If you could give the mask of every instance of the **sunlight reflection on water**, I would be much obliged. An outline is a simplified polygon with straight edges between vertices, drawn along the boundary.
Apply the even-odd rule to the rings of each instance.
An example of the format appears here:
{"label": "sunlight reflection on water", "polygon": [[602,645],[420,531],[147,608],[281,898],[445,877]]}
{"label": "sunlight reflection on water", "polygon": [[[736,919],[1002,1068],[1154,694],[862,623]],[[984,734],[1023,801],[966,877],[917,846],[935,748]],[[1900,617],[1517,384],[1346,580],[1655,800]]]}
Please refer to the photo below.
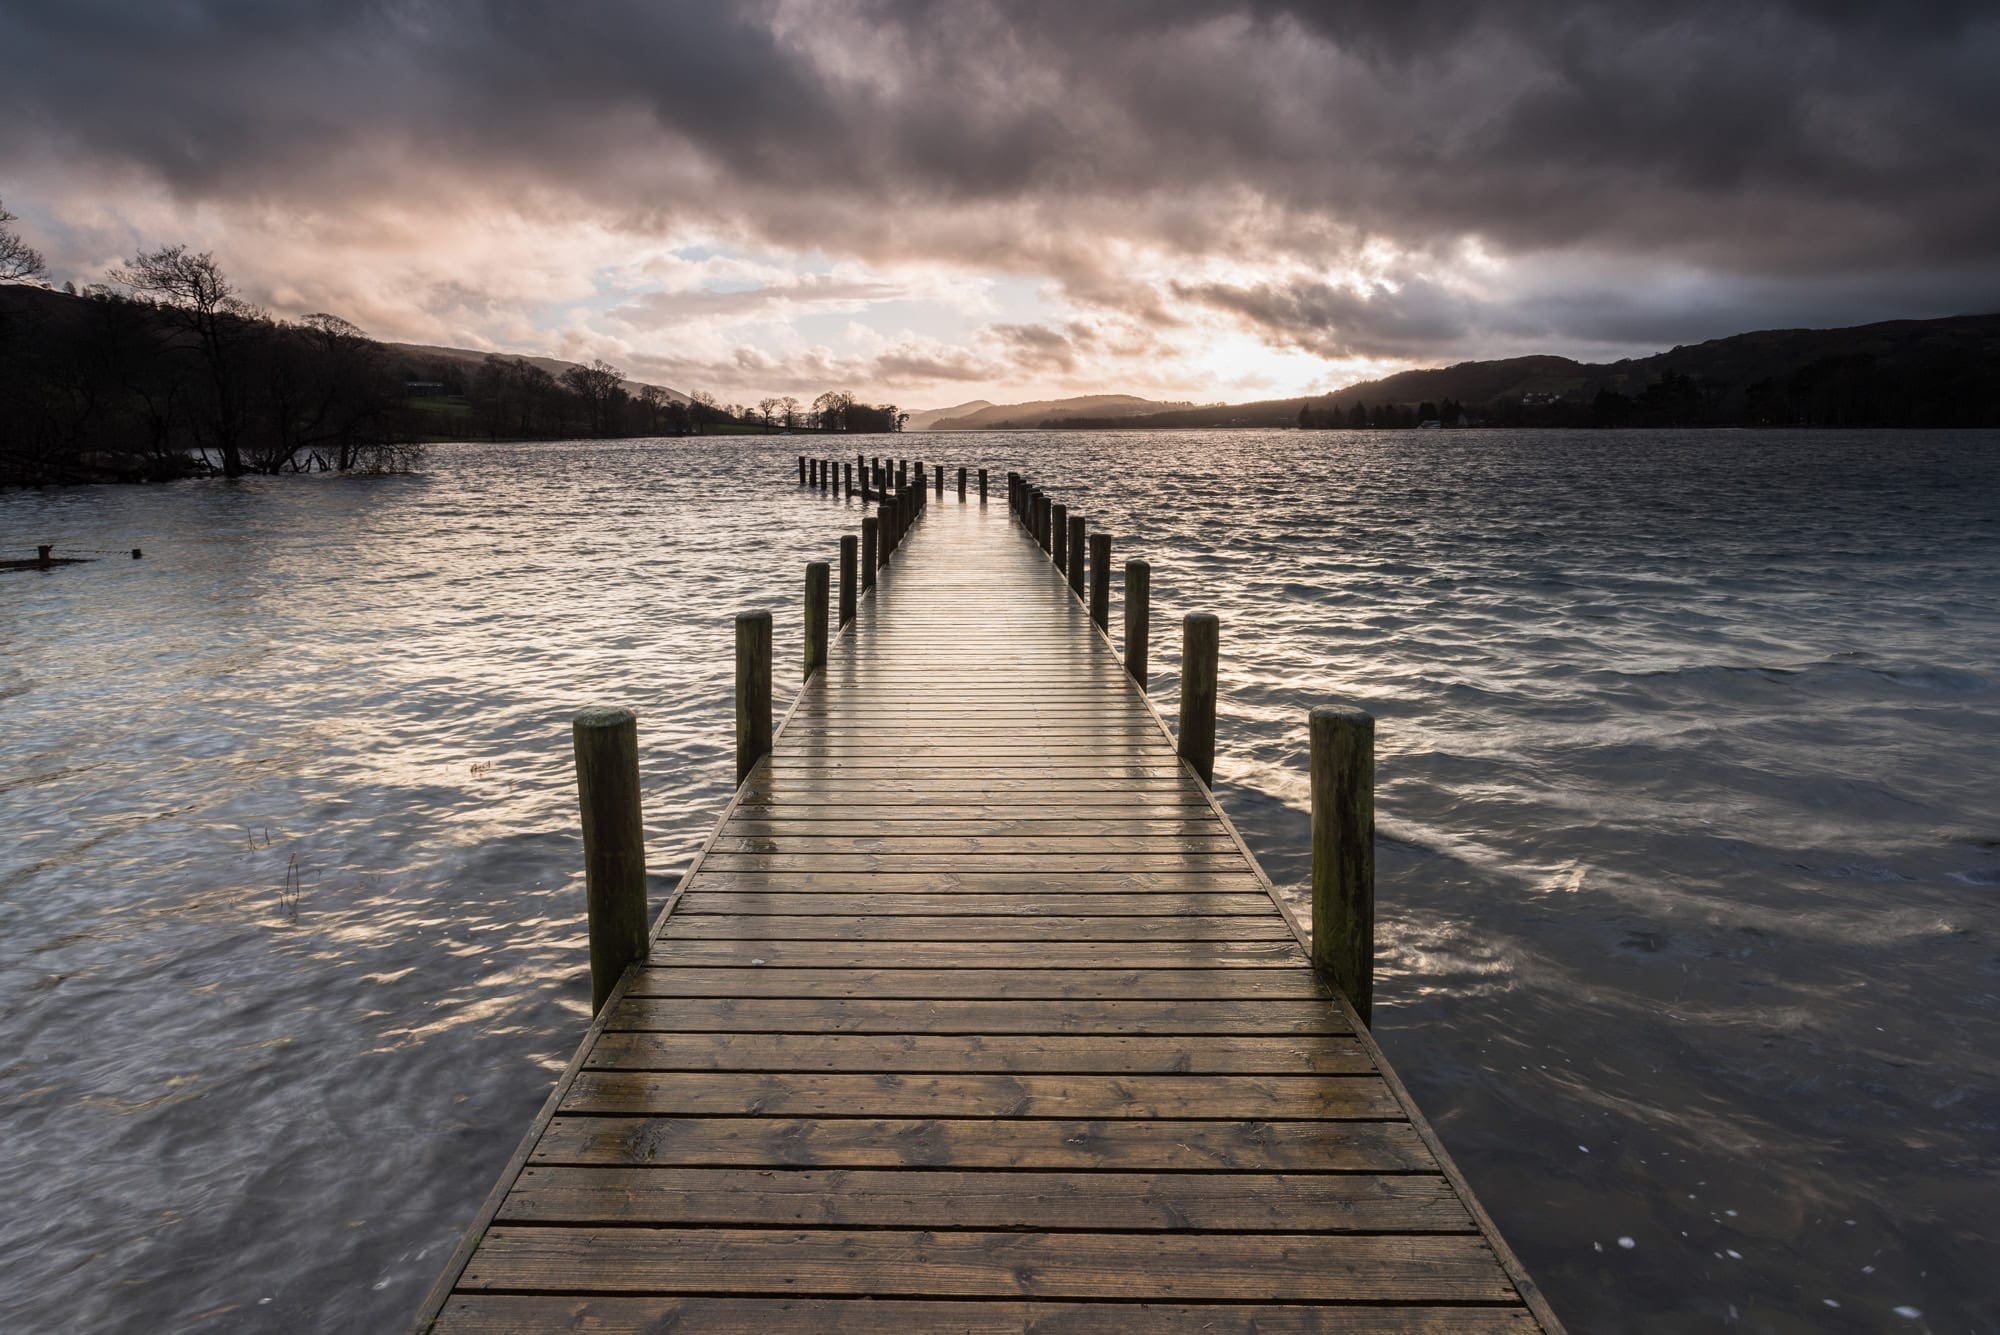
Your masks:
{"label": "sunlight reflection on water", "polygon": [[[1995,1015],[1993,749],[2000,736],[2000,472],[1990,435],[1212,434],[908,438],[898,451],[991,467],[999,505],[1006,469],[1024,464],[1154,569],[1154,692],[1171,716],[1182,611],[1216,610],[1224,628],[1218,782],[1225,804],[1281,883],[1305,875],[1304,707],[1330,697],[1360,700],[1382,717],[1380,1035],[1510,1238],[1576,1329],[1870,1329],[1912,1305],[1940,1330],[2000,1326],[1981,1259],[1999,1222],[1987,1159],[2000,1112]],[[105,488],[0,496],[0,538],[146,549],[147,559],[0,577],[0,965],[7,1209],[0,1314],[8,1328],[393,1328],[411,1312],[569,1053],[588,1011],[566,719],[582,703],[615,700],[638,710],[654,888],[663,895],[712,824],[730,786],[732,614],[774,609],[780,663],[797,661],[800,565],[828,557],[861,510],[791,486],[795,440],[443,448],[422,477]]]}

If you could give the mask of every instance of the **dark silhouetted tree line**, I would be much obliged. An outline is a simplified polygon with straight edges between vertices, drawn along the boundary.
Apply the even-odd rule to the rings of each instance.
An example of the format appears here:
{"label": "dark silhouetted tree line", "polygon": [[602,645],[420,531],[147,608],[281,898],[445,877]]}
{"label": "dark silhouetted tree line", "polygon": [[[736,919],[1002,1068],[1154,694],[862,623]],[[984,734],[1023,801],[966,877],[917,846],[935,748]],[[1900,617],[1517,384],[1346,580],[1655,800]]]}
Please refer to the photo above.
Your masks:
{"label": "dark silhouetted tree line", "polygon": [[230,476],[303,470],[382,471],[408,466],[413,451],[395,432],[393,416],[401,391],[381,347],[338,317],[318,313],[296,322],[274,320],[240,301],[210,255],[169,247],[138,257],[116,275],[130,294],[94,287],[80,298],[15,286],[0,291],[0,483],[31,485],[89,480],[138,480],[215,473]]}

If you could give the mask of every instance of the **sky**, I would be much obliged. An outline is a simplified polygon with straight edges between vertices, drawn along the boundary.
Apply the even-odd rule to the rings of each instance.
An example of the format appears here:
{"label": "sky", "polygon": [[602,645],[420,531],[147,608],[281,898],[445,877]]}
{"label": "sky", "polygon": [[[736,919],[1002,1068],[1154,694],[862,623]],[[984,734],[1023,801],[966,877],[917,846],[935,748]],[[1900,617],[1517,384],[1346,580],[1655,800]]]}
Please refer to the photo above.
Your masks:
{"label": "sky", "polygon": [[328,310],[385,339],[610,360],[633,377],[738,402],[840,389],[909,409],[1111,392],[1201,403],[1319,393],[1396,369],[1534,352],[1610,360],[1740,331],[2000,311],[2000,5],[1863,0],[1520,0],[1491,4],[1136,0],[472,3],[467,0],[0,0],[0,196],[59,281],[94,282],[136,251],[174,242],[213,252],[248,298],[282,319]]}

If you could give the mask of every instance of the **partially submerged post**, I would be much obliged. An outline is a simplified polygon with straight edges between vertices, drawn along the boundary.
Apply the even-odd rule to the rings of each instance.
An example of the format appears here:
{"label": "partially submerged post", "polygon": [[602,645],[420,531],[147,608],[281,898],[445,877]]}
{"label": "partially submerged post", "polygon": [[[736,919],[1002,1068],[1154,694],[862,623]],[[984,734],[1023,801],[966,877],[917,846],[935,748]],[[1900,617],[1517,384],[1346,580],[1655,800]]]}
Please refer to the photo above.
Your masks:
{"label": "partially submerged post", "polygon": [[807,479],[807,463],[806,456],[798,456],[799,485],[803,487],[806,483]]}
{"label": "partially submerged post", "polygon": [[1108,628],[1109,565],[1111,557],[1111,535],[1103,532],[1089,534],[1090,559],[1089,578],[1089,605],[1091,618],[1100,629]]}
{"label": "partially submerged post", "polygon": [[806,567],[804,614],[803,678],[808,680],[825,666],[827,658],[828,632],[829,566],[827,562],[811,562]]}
{"label": "partially submerged post", "polygon": [[839,625],[843,627],[853,620],[856,614],[858,591],[857,587],[858,539],[855,535],[850,534],[840,537],[840,554]]}
{"label": "partially submerged post", "polygon": [[1374,718],[1366,712],[1352,707],[1318,706],[1309,713],[1312,852],[1312,963],[1345,995],[1364,1024],[1371,1023],[1374,934]]}
{"label": "partially submerged post", "polygon": [[582,710],[573,719],[573,739],[583,834],[593,1012],[601,1010],[627,966],[647,956],[647,918],[643,826],[641,816],[635,716],[624,708],[599,707]]}
{"label": "partially submerged post", "polygon": [[987,504],[988,480],[988,470],[983,467],[978,470],[979,498],[982,505]]}
{"label": "partially submerged post", "polygon": [[1178,752],[1204,783],[1212,785],[1219,643],[1219,624],[1215,614],[1191,613],[1185,617],[1178,736]]}
{"label": "partially submerged post", "polygon": [[962,466],[957,471],[957,489],[959,502],[963,503],[967,497],[967,481],[968,471],[966,467]]}
{"label": "partially submerged post", "polygon": [[1143,693],[1147,688],[1149,622],[1150,566],[1145,560],[1133,559],[1125,563],[1124,608],[1124,646],[1126,670]]}
{"label": "partially submerged post", "polygon": [[1078,514],[1069,517],[1068,532],[1068,557],[1066,568],[1072,592],[1080,599],[1084,598],[1086,572],[1085,568],[1087,537],[1085,519]]}
{"label": "partially submerged post", "polygon": [[736,781],[740,787],[758,761],[772,749],[772,617],[768,611],[739,613],[735,620],[736,648]]}

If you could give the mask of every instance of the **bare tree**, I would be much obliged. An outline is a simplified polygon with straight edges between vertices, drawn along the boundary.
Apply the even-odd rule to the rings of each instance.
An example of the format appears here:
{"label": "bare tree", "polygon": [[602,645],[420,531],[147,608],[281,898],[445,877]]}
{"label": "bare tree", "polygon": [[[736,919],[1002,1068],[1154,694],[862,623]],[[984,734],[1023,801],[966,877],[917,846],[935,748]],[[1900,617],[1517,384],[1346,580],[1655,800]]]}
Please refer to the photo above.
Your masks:
{"label": "bare tree", "polygon": [[592,435],[601,436],[608,434],[609,421],[613,405],[623,393],[623,372],[599,358],[586,365],[572,367],[564,371],[560,379],[562,384],[583,401],[589,414]]}
{"label": "bare tree", "polygon": [[846,392],[829,391],[819,395],[814,401],[813,414],[818,426],[825,431],[846,431],[848,414],[854,403],[853,397]]}
{"label": "bare tree", "polygon": [[0,282],[22,281],[39,278],[46,274],[46,265],[40,253],[27,245],[18,232],[6,225],[17,221],[17,217],[5,209],[4,203],[0,203]]}
{"label": "bare tree", "polygon": [[641,386],[636,398],[641,407],[649,434],[657,434],[660,429],[663,412],[669,400],[668,392],[656,385],[646,384]]}
{"label": "bare tree", "polygon": [[224,476],[240,476],[245,470],[242,454],[242,414],[236,348],[260,313],[241,300],[209,252],[194,253],[179,245],[142,254],[113,272],[114,279],[159,302],[185,333],[192,337],[206,365],[214,400],[211,406],[211,435],[223,462]]}
{"label": "bare tree", "polygon": [[801,405],[795,397],[785,396],[780,401],[783,426],[788,430],[798,426],[800,417]]}

